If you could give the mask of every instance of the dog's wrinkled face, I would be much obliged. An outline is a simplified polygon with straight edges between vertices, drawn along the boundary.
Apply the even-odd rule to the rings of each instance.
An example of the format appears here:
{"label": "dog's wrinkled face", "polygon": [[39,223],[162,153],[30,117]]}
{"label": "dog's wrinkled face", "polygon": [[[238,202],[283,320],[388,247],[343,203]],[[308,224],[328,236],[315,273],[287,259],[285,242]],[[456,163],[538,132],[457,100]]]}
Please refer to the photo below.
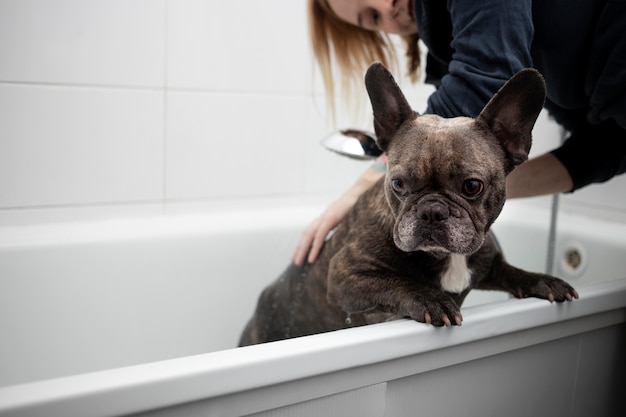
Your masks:
{"label": "dog's wrinkled face", "polygon": [[446,119],[430,115],[424,115],[404,124],[386,151],[389,163],[385,184],[386,198],[396,217],[394,229],[394,240],[397,247],[407,252],[419,250],[463,254],[472,254],[482,245],[485,233],[503,206],[505,191],[505,173],[501,161],[504,156],[502,150],[490,141],[483,139],[484,134],[491,134],[475,124],[471,118]]}
{"label": "dog's wrinkled face", "polygon": [[485,234],[502,209],[505,199],[506,175],[517,165],[527,159],[531,141],[531,130],[545,100],[545,86],[540,75],[535,70],[523,70],[506,83],[485,107],[477,119],[462,117],[447,119],[434,115],[420,116],[412,110],[389,72],[380,64],[372,64],[366,76],[366,84],[374,112],[374,121],[379,146],[387,153],[388,167],[385,182],[386,198],[396,219],[393,233],[396,246],[406,252],[421,250],[436,253],[472,254],[482,246]]}

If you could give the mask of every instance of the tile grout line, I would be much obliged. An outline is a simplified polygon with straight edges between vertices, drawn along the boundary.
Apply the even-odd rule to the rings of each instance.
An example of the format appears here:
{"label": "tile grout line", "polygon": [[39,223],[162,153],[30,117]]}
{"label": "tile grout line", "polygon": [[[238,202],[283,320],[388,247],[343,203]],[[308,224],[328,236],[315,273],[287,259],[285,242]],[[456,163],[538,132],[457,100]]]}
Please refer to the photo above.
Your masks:
{"label": "tile grout line", "polygon": [[168,189],[167,191],[168,157],[167,159],[168,143],[167,125],[168,107],[168,28],[168,0],[164,0],[164,5],[163,22],[164,26],[163,43],[164,52],[163,57],[163,110],[162,133],[162,148],[163,152],[162,159],[162,194],[161,205],[164,212],[165,210]]}

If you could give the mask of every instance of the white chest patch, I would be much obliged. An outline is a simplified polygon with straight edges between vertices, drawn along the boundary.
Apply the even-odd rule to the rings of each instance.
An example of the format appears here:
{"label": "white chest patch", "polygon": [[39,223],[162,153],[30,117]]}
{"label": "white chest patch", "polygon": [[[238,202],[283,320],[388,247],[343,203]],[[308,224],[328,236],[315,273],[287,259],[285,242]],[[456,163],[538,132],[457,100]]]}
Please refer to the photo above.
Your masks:
{"label": "white chest patch", "polygon": [[466,258],[464,255],[452,254],[446,269],[442,272],[441,279],[441,286],[444,291],[455,293],[460,293],[471,285],[471,270],[467,267]]}

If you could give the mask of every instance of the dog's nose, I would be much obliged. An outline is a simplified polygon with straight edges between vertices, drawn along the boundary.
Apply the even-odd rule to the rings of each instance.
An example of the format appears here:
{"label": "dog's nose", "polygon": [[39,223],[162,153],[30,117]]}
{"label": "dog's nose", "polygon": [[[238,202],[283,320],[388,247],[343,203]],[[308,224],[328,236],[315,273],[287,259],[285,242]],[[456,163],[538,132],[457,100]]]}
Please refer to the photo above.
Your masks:
{"label": "dog's nose", "polygon": [[441,222],[449,218],[450,214],[449,208],[445,205],[441,203],[437,202],[421,205],[417,210],[417,215],[419,219],[430,224]]}

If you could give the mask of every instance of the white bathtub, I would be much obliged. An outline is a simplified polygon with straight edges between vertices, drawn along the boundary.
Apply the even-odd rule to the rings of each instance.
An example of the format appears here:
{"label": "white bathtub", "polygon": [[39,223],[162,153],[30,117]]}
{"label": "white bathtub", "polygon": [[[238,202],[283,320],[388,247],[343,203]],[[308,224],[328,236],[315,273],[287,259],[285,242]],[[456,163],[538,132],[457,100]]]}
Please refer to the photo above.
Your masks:
{"label": "white bathtub", "polygon": [[[457,328],[436,328],[410,321],[399,321],[232,350],[262,288],[282,271],[302,229],[325,205],[239,203],[230,208],[224,206],[139,219],[0,228],[0,416],[105,416],[138,414],[149,416],[236,416],[254,413],[265,416],[391,416],[414,415],[601,416],[614,414],[621,406],[617,388],[625,383],[623,352],[626,346],[626,225],[560,214],[555,273],[571,282],[580,293],[580,300],[558,305],[535,299],[516,300],[499,293],[472,293],[463,309],[464,325]],[[527,269],[543,271],[546,261],[548,210],[514,202],[508,204],[494,228],[510,262]],[[574,260],[574,268],[562,259]]]}

